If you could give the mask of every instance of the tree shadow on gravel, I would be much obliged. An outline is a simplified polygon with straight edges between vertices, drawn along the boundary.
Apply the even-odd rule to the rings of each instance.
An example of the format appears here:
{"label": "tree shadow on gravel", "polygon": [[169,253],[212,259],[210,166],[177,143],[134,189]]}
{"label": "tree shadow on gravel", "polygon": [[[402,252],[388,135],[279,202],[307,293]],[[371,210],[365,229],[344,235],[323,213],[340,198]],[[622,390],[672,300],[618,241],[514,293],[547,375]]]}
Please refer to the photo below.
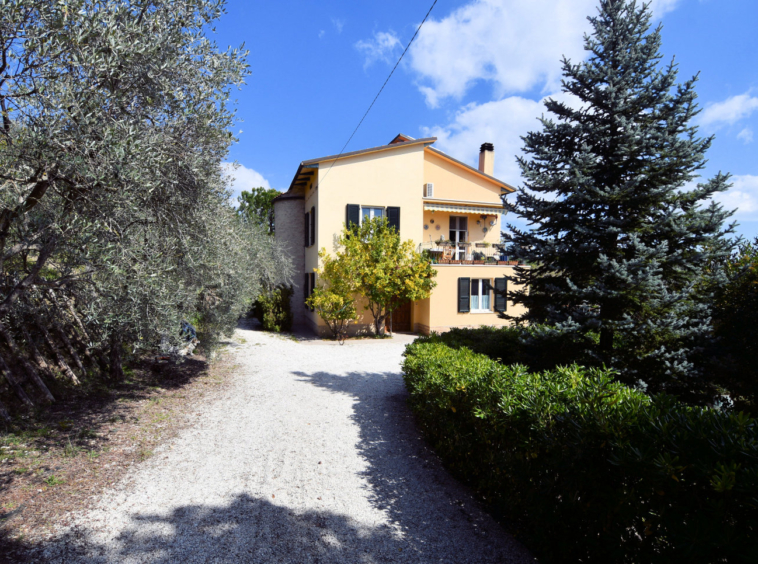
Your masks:
{"label": "tree shadow on gravel", "polygon": [[535,562],[533,558],[525,548],[490,517],[468,489],[449,475],[436,455],[427,445],[416,427],[412,413],[407,404],[407,394],[400,374],[357,372],[342,374],[293,372],[311,384],[334,393],[345,394],[354,399],[352,419],[359,428],[358,451],[367,463],[363,476],[370,486],[369,502],[376,508],[385,512],[402,532],[405,541],[423,562],[431,550],[435,561],[464,562]]}
{"label": "tree shadow on gravel", "polygon": [[143,562],[164,563],[175,562],[336,563],[423,562],[425,558],[392,532],[391,527],[368,528],[352,521],[349,517],[324,511],[294,511],[289,508],[275,505],[272,501],[242,494],[236,497],[228,506],[214,507],[198,505],[181,507],[166,516],[145,514],[133,515],[132,522],[108,549],[95,543],[85,533],[74,531],[58,541],[54,548],[38,551],[35,556],[46,562],[92,562]]}

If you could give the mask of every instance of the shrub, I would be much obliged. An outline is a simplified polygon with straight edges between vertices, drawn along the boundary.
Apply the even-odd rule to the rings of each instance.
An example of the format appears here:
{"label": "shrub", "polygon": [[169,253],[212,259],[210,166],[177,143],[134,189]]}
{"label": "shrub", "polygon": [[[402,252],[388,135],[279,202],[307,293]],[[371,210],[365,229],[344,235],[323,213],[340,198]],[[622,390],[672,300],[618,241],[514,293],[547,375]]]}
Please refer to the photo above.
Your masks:
{"label": "shrub", "polygon": [[549,370],[557,366],[575,363],[591,364],[592,360],[584,353],[589,347],[591,336],[586,336],[545,325],[533,325],[528,327],[517,326],[503,327],[455,328],[442,334],[433,334],[427,337],[421,337],[416,342],[442,343],[454,349],[466,347],[477,353],[483,354],[504,364],[523,364],[533,371]]}
{"label": "shrub", "polygon": [[407,347],[403,369],[412,407],[420,427],[452,472],[473,487],[499,514],[513,520],[534,551],[544,562],[758,562],[758,433],[755,420],[743,414],[686,406],[665,395],[651,398],[616,381],[611,371],[570,366],[532,373],[521,365],[506,366],[464,347],[456,350],[443,344],[439,342],[415,342]]}
{"label": "shrub", "polygon": [[279,332],[291,330],[293,321],[290,300],[293,292],[290,287],[285,286],[276,288],[270,291],[262,293],[253,305],[253,314],[261,323],[264,330],[268,331]]}

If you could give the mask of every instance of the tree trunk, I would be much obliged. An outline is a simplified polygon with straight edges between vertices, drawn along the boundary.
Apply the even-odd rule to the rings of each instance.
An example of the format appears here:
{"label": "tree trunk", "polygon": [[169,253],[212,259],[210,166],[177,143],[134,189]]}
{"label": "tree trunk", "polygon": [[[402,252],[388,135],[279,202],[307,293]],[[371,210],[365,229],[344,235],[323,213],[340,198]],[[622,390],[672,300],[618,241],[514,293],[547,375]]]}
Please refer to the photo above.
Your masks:
{"label": "tree trunk", "polygon": [[600,336],[599,349],[604,355],[608,355],[612,353],[613,349],[614,334],[614,330],[610,327],[604,324],[601,328]]}
{"label": "tree trunk", "polygon": [[110,375],[113,380],[119,381],[123,381],[124,375],[122,365],[122,358],[121,341],[114,337],[112,337],[110,347]]}
{"label": "tree trunk", "polygon": [[11,353],[23,367],[30,378],[41,392],[48,402],[53,403],[55,399],[34,368],[28,361],[18,348],[11,334],[0,325],[0,333],[9,346]]}
{"label": "tree trunk", "polygon": [[56,359],[59,368],[74,385],[79,385],[80,383],[77,377],[68,365],[46,329],[38,320],[36,325]]}
{"label": "tree trunk", "polygon": [[21,386],[15,378],[2,355],[0,355],[0,369],[3,373],[6,379],[16,393],[16,394],[27,406],[34,407],[33,403]]}
{"label": "tree trunk", "polygon": [[31,337],[26,327],[22,326],[21,329],[25,340],[31,352],[34,361],[43,372],[51,376],[53,375],[52,369],[42,355]]}
{"label": "tree trunk", "polygon": [[7,422],[10,422],[11,418],[9,413],[6,408],[4,404],[0,401],[0,418],[1,418]]}
{"label": "tree trunk", "polygon": [[64,330],[58,323],[53,323],[53,327],[68,350],[71,357],[81,371],[83,376],[86,375],[86,370],[83,365],[76,351]]}

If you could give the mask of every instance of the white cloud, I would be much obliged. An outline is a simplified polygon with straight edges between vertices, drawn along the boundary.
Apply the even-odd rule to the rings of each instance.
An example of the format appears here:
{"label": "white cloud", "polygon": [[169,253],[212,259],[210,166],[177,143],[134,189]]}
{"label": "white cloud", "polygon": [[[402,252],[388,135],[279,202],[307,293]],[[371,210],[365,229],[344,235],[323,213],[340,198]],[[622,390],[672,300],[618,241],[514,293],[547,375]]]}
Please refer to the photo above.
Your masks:
{"label": "white cloud", "polygon": [[233,193],[233,202],[236,202],[236,198],[240,195],[243,190],[249,190],[256,187],[270,188],[269,182],[258,172],[243,165],[236,165],[230,162],[221,163],[222,173],[227,176],[227,184]]}
{"label": "white cloud", "polygon": [[735,218],[739,220],[748,221],[758,221],[758,176],[752,175],[736,175],[732,177],[733,187],[726,192],[716,195],[715,198],[724,205],[725,209],[730,210],[736,209]]}
{"label": "white cloud", "polygon": [[738,133],[737,138],[741,140],[746,144],[752,143],[753,139],[753,132],[751,128],[746,128]]}
{"label": "white cloud", "polygon": [[402,44],[396,34],[391,29],[387,32],[376,32],[371,40],[366,41],[360,40],[354,46],[365,55],[364,69],[368,67],[375,62],[380,61],[390,63],[394,63],[394,55],[398,49],[402,49]]}
{"label": "white cloud", "polygon": [[338,34],[341,34],[345,24],[345,20],[340,19],[336,18],[331,18],[331,21],[336,30]]}
{"label": "white cloud", "polygon": [[[536,120],[545,113],[544,100],[536,101],[516,96],[512,96],[504,99],[480,104],[472,103],[462,107],[455,115],[452,121],[446,125],[422,128],[423,136],[436,136],[438,140],[435,146],[457,159],[474,166],[478,165],[478,156],[480,145],[486,141],[495,144],[495,177],[515,186],[520,182],[520,170],[516,162],[516,155],[521,153],[522,142],[521,137],[530,131],[541,129],[541,124]],[[550,95],[554,99],[573,105],[569,95],[561,93]]]}
{"label": "white cloud", "polygon": [[319,31],[318,36],[320,40],[325,34],[326,33],[323,29]]}
{"label": "white cloud", "polygon": [[749,93],[733,96],[722,102],[714,103],[706,107],[700,116],[699,123],[704,126],[715,129],[726,124],[730,125],[735,123],[750,116],[754,111],[758,110],[758,97],[749,96]]}
{"label": "white cloud", "polygon": [[[591,29],[586,16],[597,14],[597,0],[474,0],[441,19],[427,21],[409,52],[410,67],[419,77],[419,87],[430,107],[437,107],[443,99],[450,97],[459,99],[479,80],[492,82],[497,99],[507,94],[524,93],[538,87],[543,93],[557,91],[561,77],[561,59],[564,55],[575,62],[584,59],[583,34]],[[657,0],[653,5],[653,13],[658,17],[674,9],[679,0]]]}

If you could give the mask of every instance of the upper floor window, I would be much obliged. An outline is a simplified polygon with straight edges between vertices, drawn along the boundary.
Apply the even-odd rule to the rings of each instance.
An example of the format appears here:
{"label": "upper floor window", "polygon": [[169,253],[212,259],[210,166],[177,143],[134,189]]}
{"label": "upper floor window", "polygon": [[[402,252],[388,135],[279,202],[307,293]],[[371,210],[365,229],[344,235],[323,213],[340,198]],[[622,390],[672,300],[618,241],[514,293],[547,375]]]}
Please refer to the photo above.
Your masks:
{"label": "upper floor window", "polygon": [[449,238],[452,243],[467,242],[468,218],[464,216],[450,216]]}
{"label": "upper floor window", "polygon": [[380,218],[384,216],[384,208],[378,207],[362,207],[361,211],[362,215],[362,221],[371,219]]}

